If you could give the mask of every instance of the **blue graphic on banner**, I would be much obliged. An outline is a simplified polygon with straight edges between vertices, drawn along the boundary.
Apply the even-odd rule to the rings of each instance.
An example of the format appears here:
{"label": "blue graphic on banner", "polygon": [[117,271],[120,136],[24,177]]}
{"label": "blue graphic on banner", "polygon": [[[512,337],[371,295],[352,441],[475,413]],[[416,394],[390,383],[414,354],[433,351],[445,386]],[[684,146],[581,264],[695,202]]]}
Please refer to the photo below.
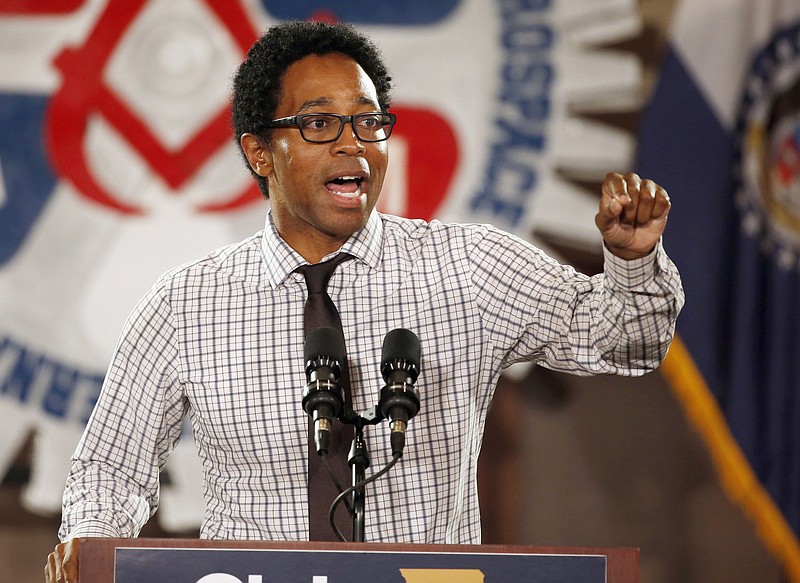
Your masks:
{"label": "blue graphic on banner", "polygon": [[[278,550],[117,548],[115,564],[115,583],[151,583],[155,581],[169,581],[173,583],[245,583],[252,582],[309,583],[322,580],[328,583],[349,583],[378,580],[382,583],[413,583],[413,577],[406,570],[436,570],[441,572],[440,581],[502,581],[506,583],[606,583],[606,557],[601,555],[538,555],[516,554],[375,552],[339,551],[294,551]],[[468,571],[473,571],[476,579],[469,578]],[[458,571],[458,579],[455,572],[448,574],[448,570]]]}
{"label": "blue graphic on banner", "polygon": [[498,112],[493,122],[495,134],[482,185],[470,202],[471,210],[489,217],[494,224],[512,230],[519,226],[537,186],[542,156],[547,148],[547,126],[551,112],[551,92],[555,74],[552,58],[556,34],[549,22],[550,0],[544,0],[521,6],[502,6],[501,45],[504,51],[504,60],[501,68],[502,84],[496,108]]}
{"label": "blue graphic on banner", "polygon": [[40,408],[48,417],[85,426],[99,396],[103,380],[103,375],[90,374],[66,365],[6,338],[0,340],[0,398],[11,399],[25,406]]}
{"label": "blue graphic on banner", "polygon": [[43,144],[43,124],[48,98],[44,96],[19,94],[0,94],[0,172],[2,176],[5,200],[0,199],[0,265],[9,261],[19,248],[47,202],[56,184],[56,178],[50,168]]}
{"label": "blue graphic on banner", "polygon": [[308,0],[302,3],[295,0],[262,0],[263,7],[272,16],[281,20],[304,20],[324,14],[332,16],[340,21],[356,24],[426,25],[430,25],[446,19],[459,4],[459,0],[405,0],[401,2],[394,0]]}

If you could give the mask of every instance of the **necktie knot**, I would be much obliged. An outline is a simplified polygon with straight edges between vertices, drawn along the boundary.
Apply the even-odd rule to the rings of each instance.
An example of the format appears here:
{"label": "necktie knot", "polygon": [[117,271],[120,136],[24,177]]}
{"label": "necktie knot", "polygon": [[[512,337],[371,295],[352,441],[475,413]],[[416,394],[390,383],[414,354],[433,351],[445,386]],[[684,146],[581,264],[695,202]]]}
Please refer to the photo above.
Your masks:
{"label": "necktie knot", "polygon": [[333,273],[340,263],[352,257],[346,253],[340,253],[328,261],[316,264],[302,266],[297,270],[304,275],[309,294],[317,294],[325,292],[329,281]]}

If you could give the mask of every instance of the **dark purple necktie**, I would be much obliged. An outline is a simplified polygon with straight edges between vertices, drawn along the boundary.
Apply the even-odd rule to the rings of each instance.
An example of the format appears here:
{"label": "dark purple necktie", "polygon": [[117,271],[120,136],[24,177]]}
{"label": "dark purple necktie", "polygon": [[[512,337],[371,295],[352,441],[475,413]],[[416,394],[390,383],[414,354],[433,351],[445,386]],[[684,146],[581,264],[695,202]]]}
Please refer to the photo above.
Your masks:
{"label": "dark purple necktie", "polygon": [[[333,541],[338,540],[329,522],[329,507],[339,493],[321,458],[317,453],[314,438],[313,421],[309,419],[308,477],[309,507],[309,541]],[[306,336],[313,330],[320,327],[330,327],[342,330],[339,312],[327,292],[327,284],[338,265],[353,256],[346,253],[341,253],[324,263],[303,266],[297,270],[304,275],[308,291],[308,297],[304,311],[304,331]],[[351,427],[335,420],[332,426],[330,443],[327,459],[332,472],[341,486],[345,488],[351,486],[351,471],[347,461],[353,434]],[[336,523],[348,541],[352,539],[352,521],[343,502],[336,510]],[[342,368],[340,383],[343,390],[345,406],[350,408],[352,402],[348,371],[346,364]]]}

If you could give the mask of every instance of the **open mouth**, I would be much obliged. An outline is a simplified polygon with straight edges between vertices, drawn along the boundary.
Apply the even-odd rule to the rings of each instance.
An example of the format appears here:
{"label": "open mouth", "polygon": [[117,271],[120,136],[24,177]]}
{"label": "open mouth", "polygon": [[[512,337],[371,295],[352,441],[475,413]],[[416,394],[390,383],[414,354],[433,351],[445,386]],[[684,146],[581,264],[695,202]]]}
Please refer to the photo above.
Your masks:
{"label": "open mouth", "polygon": [[325,187],[331,192],[340,196],[353,197],[357,196],[361,194],[361,188],[364,178],[359,176],[342,176],[333,179],[325,183]]}

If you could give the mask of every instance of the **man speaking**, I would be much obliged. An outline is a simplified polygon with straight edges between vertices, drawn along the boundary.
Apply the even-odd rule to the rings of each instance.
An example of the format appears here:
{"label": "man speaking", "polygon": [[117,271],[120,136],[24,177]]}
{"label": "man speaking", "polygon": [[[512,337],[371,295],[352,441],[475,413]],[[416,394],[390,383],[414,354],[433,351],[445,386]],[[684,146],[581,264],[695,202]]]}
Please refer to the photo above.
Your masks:
{"label": "man speaking", "polygon": [[[217,539],[301,540],[331,538],[332,530],[326,527],[329,485],[347,462],[333,453],[340,448],[342,422],[326,408],[308,405],[307,396],[320,397],[334,408],[363,412],[375,403],[385,382],[381,369],[383,339],[393,330],[407,330],[419,339],[418,414],[407,425],[401,462],[371,487],[365,538],[369,542],[480,543],[480,527],[476,475],[485,418],[500,373],[511,363],[526,361],[577,374],[643,374],[657,367],[667,352],[683,297],[679,275],[660,244],[671,202],[663,188],[634,174],[609,174],[603,184],[596,224],[605,243],[605,272],[591,278],[553,260],[529,243],[487,225],[459,225],[400,218],[375,212],[388,163],[392,129],[399,120],[390,111],[391,79],[375,44],[349,26],[289,21],[271,28],[251,49],[235,75],[232,98],[234,132],[245,162],[270,204],[263,231],[163,275],[133,311],[122,332],[98,403],[75,454],[65,490],[61,540],[45,567],[47,581],[77,581],[79,537],[135,537],[158,506],[160,469],[178,440],[185,416],[190,419],[203,469],[206,509],[199,536]],[[318,362],[303,352],[309,335],[322,328],[341,333],[344,351]],[[377,469],[393,458],[386,427],[380,425],[364,429]],[[308,374],[323,376],[331,395],[310,392]],[[349,519],[347,509],[336,521],[344,528]],[[323,438],[325,456],[318,455],[320,430]]]}

